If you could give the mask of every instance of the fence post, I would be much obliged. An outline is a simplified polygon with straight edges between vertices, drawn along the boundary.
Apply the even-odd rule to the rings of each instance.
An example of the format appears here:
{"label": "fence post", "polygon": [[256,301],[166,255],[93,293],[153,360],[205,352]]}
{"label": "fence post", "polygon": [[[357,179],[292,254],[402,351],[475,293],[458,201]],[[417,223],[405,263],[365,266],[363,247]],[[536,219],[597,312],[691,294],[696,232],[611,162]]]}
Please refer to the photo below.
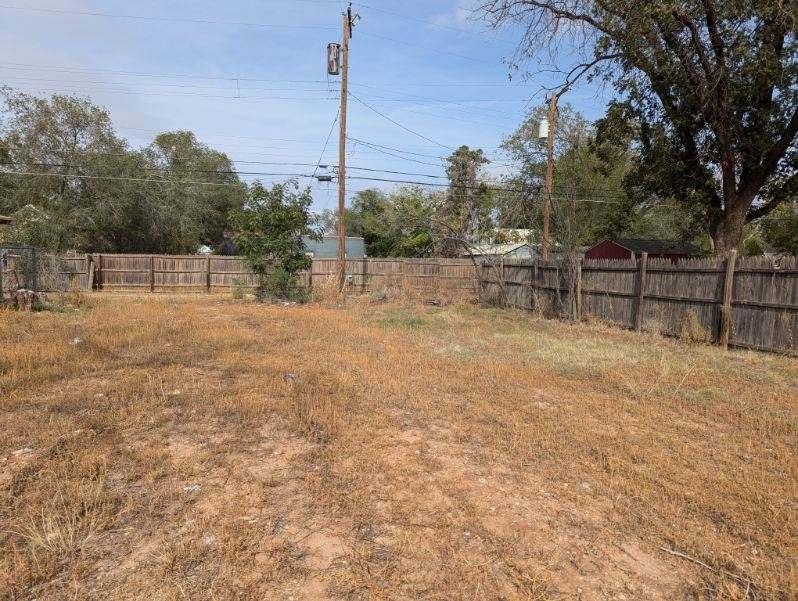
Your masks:
{"label": "fence post", "polygon": [[367,290],[368,263],[368,257],[364,255],[363,259],[362,272],[362,279],[361,294],[365,294]]}
{"label": "fence post", "polygon": [[647,266],[648,252],[642,252],[638,264],[638,273],[636,289],[636,296],[635,319],[634,326],[636,331],[640,331],[642,328],[645,294],[645,290],[647,271]]}
{"label": "fence post", "polygon": [[103,255],[99,253],[98,258],[97,271],[95,275],[97,282],[97,289],[101,291],[104,287],[103,259]]}
{"label": "fence post", "polygon": [[86,261],[87,273],[87,287],[88,291],[92,292],[94,288],[95,276],[95,264],[94,259],[92,255],[87,255]]}
{"label": "fence post", "polygon": [[149,273],[149,277],[150,293],[154,292],[155,285],[154,268],[154,255],[150,255],[150,260]]}
{"label": "fence post", "polygon": [[737,254],[737,250],[730,250],[726,262],[722,304],[719,343],[724,350],[728,348],[729,340],[732,328],[732,301],[734,278]]}
{"label": "fence post", "polygon": [[211,289],[211,259],[210,254],[207,258],[206,269],[206,292],[210,293]]}
{"label": "fence post", "polygon": [[577,322],[581,321],[581,317],[582,313],[581,308],[582,284],[582,258],[579,256],[576,260],[575,271],[575,295],[573,305],[574,316],[574,321]]}

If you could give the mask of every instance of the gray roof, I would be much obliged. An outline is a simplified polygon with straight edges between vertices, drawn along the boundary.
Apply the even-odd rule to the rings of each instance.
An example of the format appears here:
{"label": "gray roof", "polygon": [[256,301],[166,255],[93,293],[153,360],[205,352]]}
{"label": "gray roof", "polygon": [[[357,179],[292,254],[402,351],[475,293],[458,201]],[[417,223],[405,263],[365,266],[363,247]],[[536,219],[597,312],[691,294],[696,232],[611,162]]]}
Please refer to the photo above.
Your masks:
{"label": "gray roof", "polygon": [[699,253],[700,249],[694,245],[672,240],[646,239],[615,239],[611,241],[633,252],[645,252],[651,254],[679,254],[690,255]]}

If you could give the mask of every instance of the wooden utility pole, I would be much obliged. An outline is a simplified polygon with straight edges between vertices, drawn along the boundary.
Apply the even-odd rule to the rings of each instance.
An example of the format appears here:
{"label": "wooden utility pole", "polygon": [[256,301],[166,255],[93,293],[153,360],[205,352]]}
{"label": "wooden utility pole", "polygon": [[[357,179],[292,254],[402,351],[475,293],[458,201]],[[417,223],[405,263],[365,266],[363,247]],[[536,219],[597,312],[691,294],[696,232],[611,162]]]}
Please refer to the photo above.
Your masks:
{"label": "wooden utility pole", "polygon": [[348,87],[349,43],[351,36],[353,24],[351,6],[349,6],[343,16],[342,50],[341,73],[342,77],[341,84],[339,145],[338,178],[338,249],[337,274],[339,292],[344,290],[346,276],[346,235],[345,212],[346,188],[346,138]]}
{"label": "wooden utility pole", "polygon": [[543,208],[543,223],[541,247],[541,256],[544,261],[548,260],[550,247],[550,217],[552,202],[553,174],[554,164],[554,147],[556,132],[556,120],[557,112],[558,94],[553,94],[549,100],[548,117],[547,156],[547,163],[545,179],[545,194]]}

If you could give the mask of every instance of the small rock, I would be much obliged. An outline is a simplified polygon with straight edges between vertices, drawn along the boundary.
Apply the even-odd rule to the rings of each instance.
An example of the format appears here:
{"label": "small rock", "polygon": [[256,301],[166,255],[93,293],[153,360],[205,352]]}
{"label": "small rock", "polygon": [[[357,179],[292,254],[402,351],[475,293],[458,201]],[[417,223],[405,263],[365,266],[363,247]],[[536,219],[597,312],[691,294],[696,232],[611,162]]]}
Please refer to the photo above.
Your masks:
{"label": "small rock", "polygon": [[285,372],[283,376],[284,381],[288,383],[295,383],[298,379],[298,375],[294,373],[289,372]]}

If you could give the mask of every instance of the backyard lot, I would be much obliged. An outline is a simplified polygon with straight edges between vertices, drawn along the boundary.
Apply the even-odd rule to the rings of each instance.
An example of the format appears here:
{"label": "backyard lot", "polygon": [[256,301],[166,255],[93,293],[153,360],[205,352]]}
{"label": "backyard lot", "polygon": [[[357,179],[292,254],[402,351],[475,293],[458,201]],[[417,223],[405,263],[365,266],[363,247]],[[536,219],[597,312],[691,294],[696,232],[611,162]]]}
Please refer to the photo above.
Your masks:
{"label": "backyard lot", "polygon": [[220,296],[96,295],[81,309],[35,313],[0,312],[0,598],[13,599],[583,599],[794,599],[798,593],[796,532],[798,360],[751,352],[729,352],[590,324],[570,325],[510,311],[352,301],[348,307],[256,305]]}

